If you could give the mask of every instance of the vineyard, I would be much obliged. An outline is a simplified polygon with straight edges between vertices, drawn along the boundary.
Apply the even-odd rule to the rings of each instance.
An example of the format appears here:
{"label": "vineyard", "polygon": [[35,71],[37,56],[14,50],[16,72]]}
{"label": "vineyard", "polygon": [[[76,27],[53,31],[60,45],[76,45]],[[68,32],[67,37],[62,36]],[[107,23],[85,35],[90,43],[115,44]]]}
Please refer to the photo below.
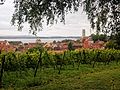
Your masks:
{"label": "vineyard", "polygon": [[[53,80],[51,78],[49,82],[47,79],[47,82],[43,80],[44,78],[43,72],[44,73],[50,73],[50,76],[46,74],[48,78],[49,77],[50,77],[52,73],[55,73],[55,75],[60,75],[67,71],[68,70],[74,70],[81,73],[81,68],[86,67],[84,66],[91,68],[91,70],[95,70],[97,68],[105,67],[109,68],[111,65],[111,63],[113,63],[117,66],[119,66],[120,54],[120,50],[116,50],[108,49],[104,50],[90,49],[83,49],[72,51],[67,51],[59,53],[53,52],[49,52],[45,50],[41,49],[38,49],[34,50],[28,50],[28,51],[23,53],[15,52],[6,52],[8,53],[2,52],[0,55],[1,74],[0,79],[0,86],[4,88],[13,88],[18,87],[18,88],[22,86],[23,87],[31,87],[38,86],[46,84],[51,81]],[[18,85],[21,84],[21,86]],[[23,80],[28,80],[26,81]],[[30,82],[32,83],[29,83]]]}

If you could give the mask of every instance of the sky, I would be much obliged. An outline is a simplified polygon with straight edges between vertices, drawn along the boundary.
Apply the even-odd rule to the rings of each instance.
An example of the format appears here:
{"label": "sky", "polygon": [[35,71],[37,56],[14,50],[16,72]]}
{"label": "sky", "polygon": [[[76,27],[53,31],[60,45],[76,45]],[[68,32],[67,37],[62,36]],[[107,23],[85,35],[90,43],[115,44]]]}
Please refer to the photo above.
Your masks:
{"label": "sky", "polygon": [[[81,7],[78,12],[72,14],[68,14],[66,17],[66,20],[65,25],[62,23],[58,23],[54,25],[47,27],[49,26],[44,27],[43,30],[38,32],[37,35],[38,36],[81,36],[82,34],[82,29],[85,29],[86,30],[86,34],[87,36],[91,34],[90,29],[90,24],[85,13],[81,10],[83,9]],[[11,22],[12,15],[14,11],[14,6],[13,1],[15,0],[6,0],[4,4],[2,5],[0,5],[0,36],[10,36],[25,35],[31,35],[33,34],[29,33],[29,26],[27,25],[25,25],[22,31],[18,31],[17,28],[18,27],[12,26],[10,20]]]}

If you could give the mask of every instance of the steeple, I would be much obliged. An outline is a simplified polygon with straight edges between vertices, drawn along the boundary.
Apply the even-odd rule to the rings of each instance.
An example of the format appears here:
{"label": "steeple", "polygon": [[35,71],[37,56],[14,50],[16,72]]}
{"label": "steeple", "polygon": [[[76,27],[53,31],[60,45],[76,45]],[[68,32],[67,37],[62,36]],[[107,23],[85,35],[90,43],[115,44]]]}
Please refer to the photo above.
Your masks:
{"label": "steeple", "polygon": [[82,29],[82,37],[85,37],[85,29]]}

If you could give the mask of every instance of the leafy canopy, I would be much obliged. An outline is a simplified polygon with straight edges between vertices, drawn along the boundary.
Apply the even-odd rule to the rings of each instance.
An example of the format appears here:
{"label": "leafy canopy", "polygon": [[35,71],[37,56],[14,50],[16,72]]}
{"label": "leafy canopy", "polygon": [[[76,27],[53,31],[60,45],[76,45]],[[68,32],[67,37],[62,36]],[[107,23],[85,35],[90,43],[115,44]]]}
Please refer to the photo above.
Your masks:
{"label": "leafy canopy", "polygon": [[[18,28],[18,30],[21,30],[23,27],[23,23],[27,22],[28,23],[29,23],[31,31],[34,33],[32,34],[36,34],[36,31],[41,30],[43,25],[43,21],[44,22],[48,24],[46,25],[53,24],[57,21],[60,20],[61,22],[65,22],[65,15],[69,12],[78,11],[78,9],[80,5],[81,2],[83,4],[84,10],[88,16],[89,21],[90,19],[91,27],[96,29],[97,33],[98,33],[101,31],[105,33],[110,33],[113,35],[118,35],[119,32],[120,34],[120,0],[14,0],[15,7],[15,11],[13,15],[12,22],[13,25],[17,24]],[[3,1],[5,0],[0,0]]]}
{"label": "leafy canopy", "polygon": [[101,31],[105,33],[111,33],[113,35],[118,34],[120,30],[120,0],[84,0],[83,4],[84,8],[84,10],[88,16],[89,21],[90,19],[91,27],[94,28],[96,27],[97,31],[98,34]]}
{"label": "leafy canopy", "polygon": [[13,15],[12,22],[13,25],[17,24],[18,28],[18,30],[21,30],[23,27],[23,23],[28,22],[30,26],[31,30],[29,30],[33,32],[33,34],[36,34],[36,31],[41,30],[43,25],[42,26],[43,22],[47,23],[47,25],[52,24],[53,24],[59,20],[61,21],[59,22],[65,22],[65,16],[68,12],[77,11],[80,4],[79,5],[80,1],[81,0],[16,0],[14,1],[15,5],[15,11]]}
{"label": "leafy canopy", "polygon": [[103,34],[91,34],[91,37],[94,42],[98,41],[98,40],[106,42],[108,38],[107,35]]}

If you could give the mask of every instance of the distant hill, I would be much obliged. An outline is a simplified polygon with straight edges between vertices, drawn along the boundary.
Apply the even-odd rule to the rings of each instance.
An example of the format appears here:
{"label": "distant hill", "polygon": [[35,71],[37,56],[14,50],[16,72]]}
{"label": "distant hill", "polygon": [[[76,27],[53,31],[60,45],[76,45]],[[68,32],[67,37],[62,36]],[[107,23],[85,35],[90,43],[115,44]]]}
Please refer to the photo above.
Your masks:
{"label": "distant hill", "polygon": [[52,36],[46,37],[34,36],[0,36],[0,39],[36,39],[37,38],[48,39],[61,38],[78,38],[79,40],[80,36]]}

